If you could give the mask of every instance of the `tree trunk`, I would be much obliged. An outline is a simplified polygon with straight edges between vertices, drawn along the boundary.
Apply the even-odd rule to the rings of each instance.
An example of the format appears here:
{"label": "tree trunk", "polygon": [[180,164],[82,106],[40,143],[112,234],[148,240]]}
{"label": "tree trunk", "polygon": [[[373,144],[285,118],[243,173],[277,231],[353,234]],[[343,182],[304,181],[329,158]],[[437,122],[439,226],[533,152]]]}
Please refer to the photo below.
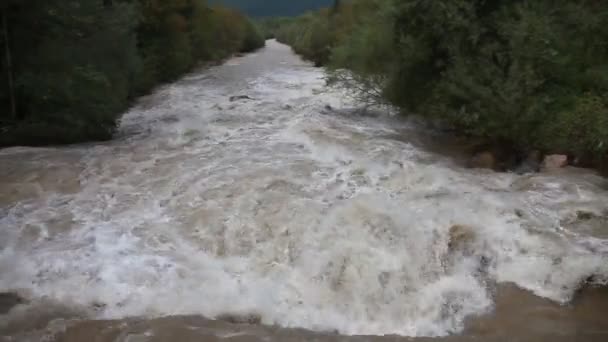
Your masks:
{"label": "tree trunk", "polygon": [[8,25],[7,20],[6,9],[2,11],[2,21],[4,37],[5,45],[6,56],[7,68],[7,74],[9,91],[10,101],[10,109],[11,117],[14,121],[17,119],[16,108],[16,104],[15,97],[13,80],[12,59],[9,40]]}

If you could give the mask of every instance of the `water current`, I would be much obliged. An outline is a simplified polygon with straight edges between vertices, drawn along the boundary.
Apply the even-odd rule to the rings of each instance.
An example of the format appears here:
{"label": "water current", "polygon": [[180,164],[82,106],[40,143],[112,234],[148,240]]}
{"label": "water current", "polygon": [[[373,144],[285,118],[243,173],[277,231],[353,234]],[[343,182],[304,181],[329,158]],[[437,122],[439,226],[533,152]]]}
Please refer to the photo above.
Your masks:
{"label": "water current", "polygon": [[[590,171],[565,169],[558,172],[523,175],[467,169],[455,154],[437,152],[438,135],[413,121],[392,115],[390,108],[364,109],[344,90],[326,87],[325,71],[302,61],[286,47],[271,40],[263,50],[190,75],[140,100],[123,118],[116,138],[111,142],[47,148],[11,148],[0,151],[0,293],[17,293],[25,302],[0,317],[0,336],[8,341],[54,339],[71,326],[86,324],[70,341],[96,341],[95,324],[114,326],[115,334],[103,341],[151,341],[178,318],[183,332],[216,324],[252,323],[258,329],[276,329],[308,340],[314,332],[338,336],[359,335],[444,336],[462,333],[472,318],[490,317],[503,302],[542,302],[554,312],[570,309],[584,284],[601,285],[608,281],[608,182]],[[133,323],[141,328],[138,334],[121,334],[119,326],[133,328]],[[607,315],[606,300],[596,315]],[[199,340],[182,334],[182,341]],[[235,332],[215,338],[241,336]]]}

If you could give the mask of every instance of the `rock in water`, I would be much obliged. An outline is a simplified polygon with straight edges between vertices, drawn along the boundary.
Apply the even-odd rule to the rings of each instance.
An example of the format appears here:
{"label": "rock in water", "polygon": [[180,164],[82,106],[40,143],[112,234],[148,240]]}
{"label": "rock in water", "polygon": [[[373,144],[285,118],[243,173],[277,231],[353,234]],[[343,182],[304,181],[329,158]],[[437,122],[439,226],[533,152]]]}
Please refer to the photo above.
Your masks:
{"label": "rock in water", "polygon": [[5,314],[7,313],[16,306],[20,304],[24,303],[24,300],[18,295],[14,293],[0,293],[0,314]]}
{"label": "rock in water", "polygon": [[483,151],[485,152],[480,152],[475,154],[471,159],[468,164],[470,168],[490,169],[494,170],[497,166],[497,162],[494,154],[488,151]]}
{"label": "rock in water", "polygon": [[448,247],[450,254],[456,251],[460,251],[466,254],[471,254],[471,244],[473,244],[476,239],[475,232],[471,227],[463,225],[453,225],[449,231],[449,238]]}
{"label": "rock in water", "polygon": [[234,102],[238,100],[252,100],[254,99],[247,95],[239,95],[237,96],[232,96],[229,98],[230,102]]}
{"label": "rock in water", "polygon": [[568,157],[565,155],[549,155],[544,158],[542,166],[542,170],[548,171],[562,168],[568,166]]}

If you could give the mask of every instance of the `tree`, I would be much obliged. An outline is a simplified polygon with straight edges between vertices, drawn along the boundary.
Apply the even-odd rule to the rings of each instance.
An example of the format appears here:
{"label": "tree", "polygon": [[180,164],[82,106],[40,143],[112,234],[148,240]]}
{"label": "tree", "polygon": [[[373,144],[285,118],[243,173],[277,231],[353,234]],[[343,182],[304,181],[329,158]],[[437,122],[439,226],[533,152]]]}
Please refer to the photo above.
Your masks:
{"label": "tree", "polygon": [[366,101],[386,100],[399,107],[404,114],[415,114],[439,121],[465,135],[477,137],[492,143],[508,144],[515,150],[539,149],[546,152],[566,153],[596,163],[608,159],[608,47],[608,8],[601,1],[543,0],[343,0],[332,7],[288,21],[277,29],[277,37],[306,58],[331,67],[335,80],[352,89]]}
{"label": "tree", "polygon": [[[113,134],[121,114],[128,106],[133,97],[145,93],[161,82],[171,81],[193,68],[199,60],[215,60],[223,58],[246,47],[250,50],[263,46],[264,42],[247,18],[231,10],[223,9],[212,10],[201,0],[90,0],[74,1],[52,0],[5,0],[0,5],[2,41],[2,78],[8,81],[0,83],[0,101],[3,108],[12,108],[10,121],[3,117],[0,123],[0,146],[17,144],[38,145],[109,139]],[[227,42],[218,37],[229,38]]]}
{"label": "tree", "polygon": [[12,55],[10,45],[9,33],[7,19],[7,9],[2,9],[2,18],[3,36],[5,45],[6,57],[6,70],[10,101],[10,111],[12,120],[16,120],[16,104],[14,86],[13,76],[12,59]]}

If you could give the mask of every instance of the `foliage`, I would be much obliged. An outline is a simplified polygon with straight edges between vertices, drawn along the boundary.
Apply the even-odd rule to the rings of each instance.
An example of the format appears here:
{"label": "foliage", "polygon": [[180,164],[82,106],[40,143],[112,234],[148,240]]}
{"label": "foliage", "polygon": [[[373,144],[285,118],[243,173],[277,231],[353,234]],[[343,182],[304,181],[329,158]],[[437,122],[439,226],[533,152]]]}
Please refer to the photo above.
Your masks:
{"label": "foliage", "polygon": [[210,3],[215,3],[240,9],[250,16],[257,17],[269,17],[292,16],[301,14],[306,11],[315,10],[328,5],[331,4],[332,0],[214,0]]}
{"label": "foliage", "polygon": [[344,0],[329,8],[298,17],[276,29],[278,37],[305,57],[334,70],[349,69],[353,77],[337,77],[351,87],[355,82],[402,108],[404,113],[412,113],[443,121],[463,133],[493,141],[505,142],[519,149],[540,149],[547,152],[559,152],[599,160],[605,158],[608,150],[608,36],[608,6],[597,0],[514,0]]}
{"label": "foliage", "polygon": [[279,30],[283,28],[290,23],[294,19],[290,17],[271,17],[269,18],[264,18],[257,21],[259,28],[266,39],[272,39],[276,38],[276,35]]}
{"label": "foliage", "polygon": [[[401,1],[396,19],[397,33],[400,39],[397,49],[399,70],[389,87],[393,100],[411,111],[440,117],[465,132],[490,139],[508,141],[521,148],[535,147],[554,152],[603,154],[606,136],[606,102],[604,97],[608,90],[608,30],[605,24],[608,20],[608,8],[595,1],[544,0],[530,1],[507,1],[462,0],[429,2],[417,1]],[[581,136],[582,131],[589,136]]]}
{"label": "foliage", "polygon": [[[237,11],[219,7],[210,7],[200,0],[91,0],[73,1],[51,0],[5,0],[0,5],[0,10],[6,19],[7,35],[0,35],[2,54],[0,74],[0,146],[20,144],[35,145],[107,139],[112,136],[121,112],[126,109],[131,99],[148,91],[159,83],[173,80],[194,67],[198,62],[218,60],[240,51],[251,51],[262,46],[264,41],[257,29],[248,19]],[[10,110],[9,74],[14,78],[14,89],[17,111],[15,118]],[[13,61],[12,70],[8,69],[8,54]]]}

